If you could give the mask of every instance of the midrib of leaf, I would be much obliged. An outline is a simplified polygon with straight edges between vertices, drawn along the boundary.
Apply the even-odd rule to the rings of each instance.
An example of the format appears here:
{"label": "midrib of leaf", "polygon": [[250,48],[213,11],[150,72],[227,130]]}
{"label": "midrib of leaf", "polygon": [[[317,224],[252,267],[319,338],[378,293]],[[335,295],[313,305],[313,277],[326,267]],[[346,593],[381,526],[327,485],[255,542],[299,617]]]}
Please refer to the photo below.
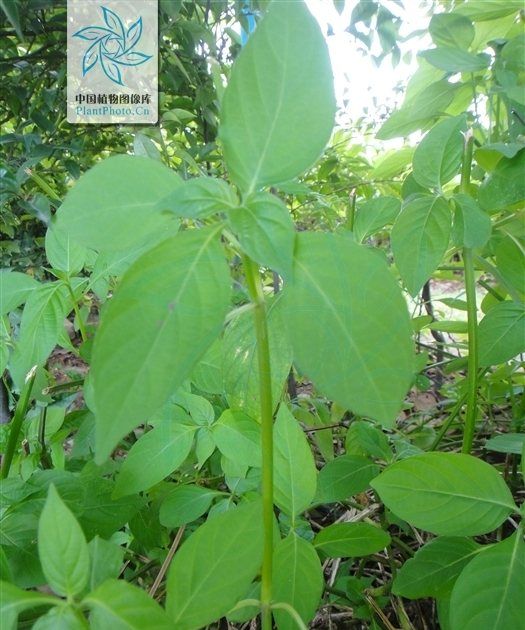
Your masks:
{"label": "midrib of leaf", "polygon": [[[490,505],[494,505],[508,509],[512,512],[516,511],[516,506],[502,502],[473,495],[460,494],[460,493],[453,491],[429,490],[421,488],[417,488],[417,491],[426,495],[444,495],[453,498],[460,498],[467,499],[472,502],[478,503],[482,502]],[[389,483],[387,487],[394,489],[408,491],[412,493],[416,490],[412,487],[410,487]]]}

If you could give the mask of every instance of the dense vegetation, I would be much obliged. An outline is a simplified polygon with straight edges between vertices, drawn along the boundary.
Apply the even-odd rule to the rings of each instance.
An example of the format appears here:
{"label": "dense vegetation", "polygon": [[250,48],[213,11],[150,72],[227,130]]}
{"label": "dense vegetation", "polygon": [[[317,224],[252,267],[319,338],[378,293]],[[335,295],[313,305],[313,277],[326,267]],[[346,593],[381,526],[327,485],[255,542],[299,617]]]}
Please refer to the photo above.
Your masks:
{"label": "dense vegetation", "polygon": [[[46,0],[2,0],[0,59],[5,93],[2,108],[2,243],[0,356],[5,422],[0,428],[1,475],[0,540],[1,615],[5,628],[181,629],[262,627],[493,630],[519,628],[525,617],[525,547],[522,522],[525,448],[525,381],[521,353],[525,351],[525,39],[521,1],[434,2],[428,28],[432,45],[418,54],[419,67],[406,88],[402,105],[373,129],[364,117],[351,129],[334,126],[336,107],[328,50],[321,29],[303,2],[251,2],[259,23],[243,47],[233,26],[239,21],[247,31],[246,3],[160,0],[161,118],[157,127],[75,127],[65,123],[65,8]],[[384,64],[399,61],[399,19],[381,3],[359,2],[348,28],[367,50],[379,44]],[[403,145],[373,157],[367,145],[402,138]]]}

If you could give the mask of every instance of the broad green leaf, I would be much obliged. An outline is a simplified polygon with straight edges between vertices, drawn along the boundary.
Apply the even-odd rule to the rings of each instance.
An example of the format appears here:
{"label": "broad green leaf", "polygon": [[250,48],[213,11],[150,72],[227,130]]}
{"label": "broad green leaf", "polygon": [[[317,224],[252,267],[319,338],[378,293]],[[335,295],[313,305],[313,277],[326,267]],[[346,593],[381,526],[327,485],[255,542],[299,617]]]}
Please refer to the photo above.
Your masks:
{"label": "broad green leaf", "polygon": [[219,492],[204,487],[193,485],[182,485],[175,488],[173,491],[166,495],[161,505],[159,514],[160,522],[163,526],[171,528],[176,528],[191,522],[203,515],[209,508],[214,498],[220,496]]}
{"label": "broad green leaf", "polygon": [[148,594],[139,588],[122,580],[108,580],[84,598],[82,604],[88,607],[90,611],[90,629],[95,630],[143,630],[147,628],[155,628],[155,630],[173,630],[173,624],[164,611]]}
{"label": "broad green leaf", "polygon": [[475,248],[483,248],[490,238],[492,227],[489,215],[481,209],[475,200],[468,195],[459,193],[454,196],[455,207],[453,229],[452,233],[454,242],[460,247]]}
{"label": "broad green leaf", "polygon": [[126,249],[173,220],[173,215],[169,215],[157,208],[158,202],[174,190],[182,181],[178,175],[159,162],[149,158],[124,155],[119,155],[104,160],[82,175],[67,195],[57,214],[57,229],[69,234],[70,238],[85,246],[98,250],[115,250]]}
{"label": "broad green leaf", "polygon": [[472,539],[461,537],[439,537],[432,540],[417,551],[414,557],[405,562],[396,575],[392,589],[395,594],[411,599],[430,597],[438,598],[450,593],[457,578],[463,569],[483,548]]}
{"label": "broad green leaf", "polygon": [[328,503],[347,500],[352,496],[367,489],[371,480],[379,474],[379,467],[367,458],[357,455],[342,455],[327,463],[319,472],[316,502],[321,503]]}
{"label": "broad green leaf", "polygon": [[318,24],[303,2],[272,2],[265,16],[235,62],[222,102],[222,112],[219,136],[224,148],[225,161],[232,179],[245,194],[265,186],[287,181],[302,173],[316,161],[329,139],[334,122],[335,102],[332,71],[327,46]]}
{"label": "broad green leaf", "polygon": [[442,79],[432,83],[408,101],[408,94],[402,107],[393,113],[381,127],[376,135],[377,139],[384,140],[399,137],[406,137],[411,133],[423,128],[430,122],[442,114],[452,100],[461,84],[452,84]]}
{"label": "broad green leaf", "polygon": [[83,531],[72,513],[62,500],[53,485],[50,485],[46,502],[39,520],[38,531],[38,550],[43,571],[50,586],[58,595],[70,597],[81,593],[89,580],[90,561],[88,548]]}
{"label": "broad green leaf", "polygon": [[520,530],[513,535],[480,554],[468,564],[459,577],[454,587],[450,603],[450,614],[451,630],[478,630],[486,628],[492,630],[508,630],[522,627],[525,616],[525,547]]}
{"label": "broad green leaf", "polygon": [[410,325],[406,304],[398,287],[383,260],[374,252],[341,235],[314,233],[299,233],[297,237],[293,282],[284,290],[284,315],[298,367],[311,379],[321,392],[343,407],[362,415],[367,415],[387,425],[392,423],[398,412],[413,375],[413,356]]}
{"label": "broad green leaf", "polygon": [[238,201],[234,191],[224,180],[208,177],[199,177],[186,181],[158,203],[158,210],[169,210],[179,217],[194,219],[201,219],[216,213],[225,212],[238,205]]}
{"label": "broad green leaf", "polygon": [[374,164],[373,175],[374,179],[380,180],[383,179],[390,179],[404,172],[412,160],[415,148],[406,146],[399,149],[388,151],[378,158]]}
{"label": "broad green leaf", "polygon": [[524,245],[523,241],[518,241],[509,235],[505,237],[496,245],[495,249],[497,268],[503,277],[504,281],[519,291],[520,293],[525,295],[525,260]]}
{"label": "broad green leaf", "polygon": [[485,442],[484,448],[491,451],[503,453],[511,453],[521,455],[525,444],[525,433],[508,433],[506,434],[496,435]]}
{"label": "broad green leaf", "polygon": [[32,591],[25,591],[10,583],[5,581],[0,581],[0,617],[2,621],[2,630],[15,630],[18,626],[17,622],[18,616],[21,612],[46,605],[53,605],[57,604],[61,601],[52,596]]}
{"label": "broad green leaf", "polygon": [[316,549],[323,552],[327,557],[360,557],[369,555],[382,550],[390,544],[390,537],[388,533],[376,526],[366,523],[357,523],[347,522],[345,523],[336,523],[325,528],[315,536],[313,543]]}
{"label": "broad green leaf", "polygon": [[475,21],[482,21],[495,20],[502,17],[518,13],[523,8],[523,4],[521,0],[507,0],[503,3],[499,0],[469,0],[469,2],[457,6],[455,13],[464,15]]}
{"label": "broad green leaf", "polygon": [[368,200],[363,203],[358,205],[354,227],[354,231],[357,239],[360,243],[366,238],[388,225],[392,224],[395,220],[400,211],[401,205],[399,198],[388,196],[383,196]]}
{"label": "broad green leaf", "polygon": [[491,59],[489,55],[484,53],[476,54],[468,52],[459,48],[449,47],[439,47],[420,52],[419,55],[424,58],[427,62],[441,70],[454,73],[461,72],[475,72],[486,69],[489,65]]}
{"label": "broad green leaf", "polygon": [[368,422],[358,420],[351,423],[345,438],[345,450],[348,455],[365,455],[389,461],[393,456],[392,450],[388,442],[388,439],[383,431]]}
{"label": "broad green leaf", "polygon": [[473,41],[475,34],[474,24],[465,16],[452,13],[437,13],[432,16],[429,26],[429,31],[435,45],[439,47],[445,47],[458,48],[467,50]]}
{"label": "broad green leaf", "polygon": [[45,240],[45,246],[46,256],[53,269],[61,271],[70,276],[80,272],[84,266],[88,253],[85,247],[72,240],[68,233],[53,226],[47,229]]}
{"label": "broad green leaf", "polygon": [[123,561],[125,549],[115,543],[105,540],[99,536],[95,536],[88,545],[91,562],[91,569],[89,583],[89,590],[92,591],[108,579],[118,577]]}
{"label": "broad green leaf", "polygon": [[40,617],[32,627],[33,630],[87,630],[89,626],[86,620],[81,613],[76,611],[72,606],[62,605],[53,608],[44,615]]}
{"label": "broad green leaf", "polygon": [[132,429],[162,406],[170,395],[189,377],[195,365],[220,332],[229,302],[230,290],[229,271],[217,238],[217,228],[183,232],[163,242],[139,258],[125,275],[102,317],[100,327],[95,338],[90,375],[93,383],[97,425],[96,458],[98,462],[104,461],[121,438]]}
{"label": "broad green leaf", "polygon": [[387,507],[399,517],[420,528],[439,535],[456,536],[479,535],[492,531],[502,523],[515,508],[510,491],[498,472],[490,465],[470,455],[451,453],[431,453],[409,457],[391,465],[371,483]]}
{"label": "broad green leaf", "polygon": [[33,278],[27,274],[13,271],[1,270],[0,273],[0,317],[12,311],[25,302],[33,291],[39,287],[39,283]]}
{"label": "broad green leaf", "polygon": [[427,134],[416,148],[413,160],[413,175],[417,182],[425,188],[441,190],[442,186],[451,180],[459,171],[463,154],[464,140],[462,132],[466,128],[465,116],[456,116],[458,117],[447,118],[437,123]]}
{"label": "broad green leaf", "polygon": [[492,213],[493,212],[525,200],[525,178],[522,176],[525,168],[525,150],[521,150],[514,158],[503,158],[499,161],[494,170],[483,182],[480,187],[478,198],[481,207]]}
{"label": "broad green leaf", "polygon": [[117,479],[114,492],[115,498],[136,493],[150,488],[164,479],[177,469],[189,455],[191,449],[196,428],[194,425],[170,418],[167,418],[154,428],[146,433],[134,444],[127,454]]}
{"label": "broad green leaf", "polygon": [[524,148],[523,143],[492,143],[488,144],[485,144],[474,151],[475,158],[477,163],[484,169],[491,172],[495,167],[502,157],[513,158],[520,151]]}
{"label": "broad green leaf", "polygon": [[[274,549],[272,599],[276,602],[284,602],[293,607],[305,624],[309,623],[315,614],[322,595],[324,582],[322,569],[317,553],[311,544],[292,532],[287,538],[278,542]],[[296,624],[284,610],[274,610],[274,617],[278,630],[296,630]]]}
{"label": "broad green leaf", "polygon": [[287,208],[276,196],[268,193],[258,193],[249,198],[242,206],[230,210],[228,214],[229,221],[245,252],[259,264],[277,271],[286,278],[290,276],[291,272],[295,237],[294,225]]}
{"label": "broad green leaf", "polygon": [[218,515],[197,529],[182,546],[175,556],[168,575],[166,608],[177,630],[196,630],[222,617],[235,605],[248,589],[252,581],[260,569],[263,546],[262,511],[261,502],[257,502],[233,509]]}
{"label": "broad green leaf", "polygon": [[504,301],[497,304],[486,314],[479,324],[479,365],[483,367],[502,363],[511,359],[520,353],[525,351],[525,305],[517,302]]}
{"label": "broad green leaf", "polygon": [[[252,312],[246,312],[235,318],[227,327],[223,338],[222,351],[223,355],[222,364],[224,387],[229,405],[233,410],[241,410],[257,420],[260,414],[259,381],[259,368],[257,358],[257,343]],[[282,299],[280,297],[267,302],[267,319],[270,354],[270,367],[273,405],[275,409],[281,398],[283,389],[292,363],[292,348],[286,332]]]}
{"label": "broad green leaf", "polygon": [[226,410],[212,428],[213,434],[213,438],[218,448],[224,456],[241,465],[256,467],[261,467],[261,429],[260,425],[257,421],[243,413],[238,411]]}
{"label": "broad green leaf", "polygon": [[224,388],[222,374],[222,339],[217,339],[210,347],[202,358],[198,363],[192,374],[191,378],[196,387],[204,392],[211,394],[223,394]]}
{"label": "broad green leaf", "polygon": [[35,365],[42,365],[58,342],[59,334],[63,330],[64,320],[70,307],[68,293],[66,288],[61,282],[52,282],[40,286],[29,295],[24,309],[20,326],[20,331],[16,346],[11,358],[10,372],[15,383],[19,386],[23,383],[27,373]]}
{"label": "broad green leaf", "polygon": [[401,276],[412,296],[416,296],[432,273],[441,262],[448,246],[451,227],[451,214],[447,201],[442,197],[434,197],[426,195],[412,200],[405,204],[395,223],[391,234],[392,248],[395,262]]}
{"label": "broad green leaf", "polygon": [[298,422],[283,403],[279,409],[274,426],[274,502],[280,509],[293,518],[306,509],[310,504],[315,496],[317,480],[317,472],[312,452],[306,437]]}

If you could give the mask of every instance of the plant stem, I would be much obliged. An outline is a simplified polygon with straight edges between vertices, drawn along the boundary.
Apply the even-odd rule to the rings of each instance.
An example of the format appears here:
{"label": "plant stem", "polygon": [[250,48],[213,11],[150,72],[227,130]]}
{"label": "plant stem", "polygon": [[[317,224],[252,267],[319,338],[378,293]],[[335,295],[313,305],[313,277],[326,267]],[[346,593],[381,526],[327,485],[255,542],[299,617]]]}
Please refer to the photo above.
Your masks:
{"label": "plant stem", "polygon": [[4,458],[2,465],[0,477],[4,480],[8,476],[18,441],[19,436],[23,421],[25,417],[31,398],[31,394],[36,374],[36,365],[29,372],[26,378],[25,384],[22,390],[11,424],[8,441]]}
{"label": "plant stem", "polygon": [[[478,366],[477,307],[475,269],[472,248],[463,247],[463,258],[468,320],[468,346],[469,350],[467,372],[467,401],[462,448],[463,453],[470,453],[474,438],[476,415],[477,410]],[[469,194],[473,147],[473,134],[469,131],[466,137],[462,168],[460,189],[462,193]]]}
{"label": "plant stem", "polygon": [[257,345],[257,353],[259,373],[259,386],[261,421],[262,463],[262,485],[264,544],[261,583],[261,612],[262,630],[271,630],[272,622],[271,601],[272,591],[273,531],[274,524],[273,501],[273,412],[270,365],[270,356],[266,308],[263,289],[258,266],[247,256],[243,256],[243,264],[249,293],[254,306],[253,311]]}
{"label": "plant stem", "polygon": [[66,285],[72,301],[74,310],[80,333],[83,342],[87,342],[87,334],[84,323],[78,305],[77,301],[74,294],[73,289],[68,279]]}

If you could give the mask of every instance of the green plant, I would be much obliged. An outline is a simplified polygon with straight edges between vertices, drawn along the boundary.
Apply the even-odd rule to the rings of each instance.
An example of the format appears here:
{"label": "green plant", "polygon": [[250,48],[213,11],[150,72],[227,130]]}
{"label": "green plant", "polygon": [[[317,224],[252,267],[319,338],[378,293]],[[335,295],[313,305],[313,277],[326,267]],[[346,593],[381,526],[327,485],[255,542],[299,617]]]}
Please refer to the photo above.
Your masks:
{"label": "green plant", "polygon": [[[403,106],[384,123],[378,136],[386,138],[427,131],[417,148],[407,147],[373,165],[354,155],[342,136],[315,168],[332,130],[335,106],[328,54],[318,25],[302,3],[274,2],[235,62],[221,104],[219,135],[229,180],[204,176],[185,179],[154,157],[123,155],[106,158],[82,175],[68,193],[46,235],[46,254],[54,280],[40,284],[22,272],[1,273],[4,348],[1,357],[20,396],[14,422],[4,431],[0,569],[3,582],[2,604],[9,627],[35,622],[35,627],[63,627],[202,628],[224,617],[238,624],[260,615],[263,629],[306,627],[323,604],[348,610],[367,627],[413,626],[406,600],[436,598],[442,628],[515,627],[523,615],[523,533],[514,492],[522,485],[517,458],[523,451],[523,374],[515,357],[524,350],[522,265],[523,142],[511,116],[523,70],[505,47],[521,48],[514,6],[462,7],[433,17],[429,29],[436,47],[425,52]],[[444,320],[434,311],[410,318],[399,279],[415,302],[430,279],[464,277],[466,300],[445,298],[453,312],[467,312],[468,320]],[[480,445],[481,411],[505,402],[515,415],[507,433],[488,440],[485,448],[504,454],[506,466],[491,465],[469,454]],[[430,389],[430,367],[446,370],[444,414],[419,415],[404,400],[408,390]],[[44,365],[57,343],[91,366],[61,383],[51,383]],[[295,230],[312,222],[299,206],[326,186],[335,206],[322,222],[331,232]],[[414,357],[413,330],[419,343],[421,332],[468,334],[468,339],[436,337],[435,361],[421,351]],[[481,117],[464,110],[484,90],[490,102],[489,141]],[[493,59],[482,52],[487,40],[479,21],[506,35]],[[316,387],[309,395],[288,394],[286,384],[291,369],[304,388]],[[332,189],[351,178],[354,197],[345,203]],[[376,245],[390,233],[394,267]],[[476,282],[488,287],[478,325]],[[66,412],[80,388],[85,399],[79,410]],[[58,597],[24,590],[46,583]],[[63,323],[71,315],[78,338],[66,336]],[[465,453],[431,452],[460,445]],[[380,580],[365,567],[380,564]],[[61,525],[63,538],[51,535]]]}

